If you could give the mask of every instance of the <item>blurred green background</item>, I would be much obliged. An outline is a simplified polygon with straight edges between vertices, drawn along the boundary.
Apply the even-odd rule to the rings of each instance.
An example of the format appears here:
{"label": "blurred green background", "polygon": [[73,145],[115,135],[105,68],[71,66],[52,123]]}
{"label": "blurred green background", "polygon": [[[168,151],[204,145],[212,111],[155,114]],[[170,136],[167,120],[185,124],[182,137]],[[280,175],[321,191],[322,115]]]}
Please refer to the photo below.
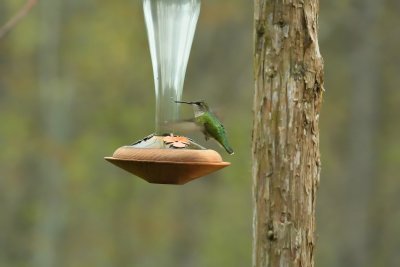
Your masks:
{"label": "blurred green background", "polygon": [[[219,151],[233,165],[217,173],[182,186],[151,185],[107,163],[102,157],[110,156],[117,147],[131,143],[152,132],[154,128],[154,90],[151,63],[140,0],[97,1],[93,0],[39,0],[39,4],[0,43],[0,267],[85,267],[89,266],[188,267],[251,266],[252,224],[251,182],[252,68],[253,3],[245,0],[204,0],[188,66],[183,99],[189,100],[206,99],[222,116],[236,155],[229,156],[211,141],[203,144]],[[320,47],[325,60],[325,84],[326,90],[321,118],[321,144],[323,169],[318,197],[318,231],[316,265],[329,267],[400,266],[400,186],[399,182],[400,160],[400,92],[397,87],[400,82],[400,16],[400,2],[396,0],[321,1],[320,22]],[[24,4],[23,0],[3,0],[0,4],[0,23],[4,23]]]}

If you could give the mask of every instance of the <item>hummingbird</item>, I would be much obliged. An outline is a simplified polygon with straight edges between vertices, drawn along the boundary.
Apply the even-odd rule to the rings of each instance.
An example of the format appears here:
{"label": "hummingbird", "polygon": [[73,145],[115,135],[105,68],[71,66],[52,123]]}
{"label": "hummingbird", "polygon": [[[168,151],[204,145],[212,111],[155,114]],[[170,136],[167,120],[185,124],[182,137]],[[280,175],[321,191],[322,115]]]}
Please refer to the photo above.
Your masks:
{"label": "hummingbird", "polygon": [[176,103],[188,104],[193,106],[194,112],[194,117],[195,115],[194,122],[199,126],[200,126],[202,131],[205,136],[206,141],[211,137],[217,141],[230,155],[235,154],[228,142],[225,129],[223,125],[214,113],[210,109],[207,104],[203,101],[190,102],[182,101],[173,101]]}

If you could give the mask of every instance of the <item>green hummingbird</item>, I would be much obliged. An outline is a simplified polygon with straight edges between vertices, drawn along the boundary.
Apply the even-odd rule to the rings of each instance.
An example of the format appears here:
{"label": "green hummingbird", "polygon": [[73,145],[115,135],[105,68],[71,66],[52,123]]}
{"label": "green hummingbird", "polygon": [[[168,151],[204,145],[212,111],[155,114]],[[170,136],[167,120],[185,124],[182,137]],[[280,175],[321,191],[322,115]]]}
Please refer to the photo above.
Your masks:
{"label": "green hummingbird", "polygon": [[207,141],[210,137],[214,138],[218,143],[222,145],[227,152],[232,155],[234,152],[228,142],[225,129],[223,125],[214,113],[210,109],[207,104],[203,101],[190,102],[180,101],[175,101],[175,103],[179,103],[188,104],[192,105],[194,110],[194,117],[195,115],[194,122],[199,126],[200,126],[202,131]]}

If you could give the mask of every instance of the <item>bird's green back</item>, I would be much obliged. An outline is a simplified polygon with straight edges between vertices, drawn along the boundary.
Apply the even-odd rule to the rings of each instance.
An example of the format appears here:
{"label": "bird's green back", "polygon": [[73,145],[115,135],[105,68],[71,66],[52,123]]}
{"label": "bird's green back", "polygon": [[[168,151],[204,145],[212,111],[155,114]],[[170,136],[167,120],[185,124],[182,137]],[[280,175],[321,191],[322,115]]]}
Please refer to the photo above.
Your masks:
{"label": "bird's green back", "polygon": [[223,125],[220,121],[215,115],[210,112],[205,112],[200,116],[196,117],[196,123],[203,125],[205,129],[205,134],[217,140],[229,153],[233,153],[233,151],[228,143],[225,129]]}

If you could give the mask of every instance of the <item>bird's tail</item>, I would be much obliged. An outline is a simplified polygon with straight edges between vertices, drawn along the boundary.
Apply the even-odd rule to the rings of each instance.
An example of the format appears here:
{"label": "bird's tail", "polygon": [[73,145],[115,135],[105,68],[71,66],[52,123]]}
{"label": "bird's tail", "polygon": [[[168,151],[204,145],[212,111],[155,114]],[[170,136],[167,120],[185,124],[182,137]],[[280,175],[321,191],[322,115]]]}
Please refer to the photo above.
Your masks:
{"label": "bird's tail", "polygon": [[224,144],[222,144],[224,148],[228,154],[233,155],[234,153],[233,149],[231,147],[226,140],[225,142],[222,143]]}

